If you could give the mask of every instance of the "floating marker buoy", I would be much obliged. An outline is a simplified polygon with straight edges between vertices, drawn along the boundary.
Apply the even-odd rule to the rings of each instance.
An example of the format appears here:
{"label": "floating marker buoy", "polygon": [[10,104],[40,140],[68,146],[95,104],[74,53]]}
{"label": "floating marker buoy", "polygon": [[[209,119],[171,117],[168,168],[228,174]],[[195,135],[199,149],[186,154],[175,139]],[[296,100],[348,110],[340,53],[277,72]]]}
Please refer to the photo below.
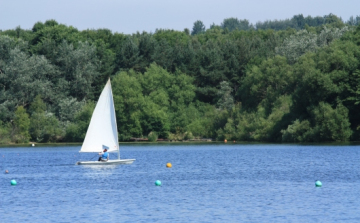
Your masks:
{"label": "floating marker buoy", "polygon": [[8,174],[10,172],[7,170],[5,170],[5,174]]}
{"label": "floating marker buoy", "polygon": [[237,141],[234,140],[233,142],[235,143]]}
{"label": "floating marker buoy", "polygon": [[33,148],[35,145],[36,144],[32,144]]}
{"label": "floating marker buoy", "polygon": [[171,168],[172,166],[172,164],[171,163],[167,163],[166,166],[167,168]]}
{"label": "floating marker buoy", "polygon": [[226,140],[225,138],[224,143],[227,143],[227,139]]}
{"label": "floating marker buoy", "polygon": [[317,187],[321,187],[322,185],[322,184],[318,179],[315,183],[316,188]]}
{"label": "floating marker buoy", "polygon": [[161,181],[160,180],[156,180],[155,183],[156,186],[161,186]]}
{"label": "floating marker buoy", "polygon": [[17,184],[16,180],[11,180],[11,185],[16,185]]}

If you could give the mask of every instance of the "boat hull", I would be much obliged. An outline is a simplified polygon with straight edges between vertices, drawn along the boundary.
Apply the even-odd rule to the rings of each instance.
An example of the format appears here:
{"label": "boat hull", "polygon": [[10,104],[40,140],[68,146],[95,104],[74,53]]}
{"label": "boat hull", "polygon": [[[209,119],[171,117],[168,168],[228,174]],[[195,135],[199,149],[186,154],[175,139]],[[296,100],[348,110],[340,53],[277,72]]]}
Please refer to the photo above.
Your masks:
{"label": "boat hull", "polygon": [[100,161],[79,161],[75,164],[78,165],[116,165],[131,164],[136,160],[134,159],[119,159],[121,160],[116,160]]}

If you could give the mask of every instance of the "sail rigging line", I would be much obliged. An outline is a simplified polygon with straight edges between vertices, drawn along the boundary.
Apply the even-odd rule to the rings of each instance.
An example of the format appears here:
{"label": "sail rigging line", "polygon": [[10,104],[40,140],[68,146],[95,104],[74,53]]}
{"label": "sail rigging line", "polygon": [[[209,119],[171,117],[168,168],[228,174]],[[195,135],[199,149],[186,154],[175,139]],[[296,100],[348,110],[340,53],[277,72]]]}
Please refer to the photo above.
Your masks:
{"label": "sail rigging line", "polygon": [[99,155],[97,154],[90,159],[91,160],[97,156]]}

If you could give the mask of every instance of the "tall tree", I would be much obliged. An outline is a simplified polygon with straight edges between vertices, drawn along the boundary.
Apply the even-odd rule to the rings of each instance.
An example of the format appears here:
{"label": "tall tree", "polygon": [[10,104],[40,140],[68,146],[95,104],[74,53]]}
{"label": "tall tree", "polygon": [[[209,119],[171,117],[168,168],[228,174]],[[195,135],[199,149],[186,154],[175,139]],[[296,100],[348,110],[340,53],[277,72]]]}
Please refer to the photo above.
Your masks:
{"label": "tall tree", "polygon": [[18,106],[15,112],[14,121],[13,132],[12,136],[13,140],[14,141],[18,143],[25,143],[29,141],[30,137],[29,131],[30,125],[30,121],[29,116],[23,106]]}
{"label": "tall tree", "polygon": [[240,20],[236,18],[226,18],[228,19],[223,19],[225,20],[221,23],[221,27],[224,29],[228,29],[229,31],[238,30],[248,30],[252,28],[252,26],[249,22],[249,21],[245,19],[246,20]]}
{"label": "tall tree", "polygon": [[192,29],[191,34],[192,35],[196,35],[202,33],[204,33],[206,28],[205,27],[205,26],[202,21],[198,20],[196,22],[195,21]]}
{"label": "tall tree", "polygon": [[138,70],[138,62],[140,58],[139,57],[139,49],[137,44],[135,43],[133,38],[128,36],[124,42],[119,52],[117,52],[116,59],[116,70],[118,71],[123,70],[127,70],[131,69]]}
{"label": "tall tree", "polygon": [[67,41],[63,41],[59,47],[57,62],[60,67],[62,76],[62,86],[58,86],[67,89],[64,91],[71,96],[78,99],[80,101],[84,99],[94,99],[94,88],[92,84],[96,79],[99,75],[98,68],[99,64],[99,60],[96,56],[96,47],[88,42],[79,42],[77,48],[74,48],[73,44],[69,44]]}
{"label": "tall tree", "polygon": [[219,98],[218,103],[217,101],[217,106],[221,109],[231,110],[234,105],[234,100],[231,94],[232,90],[228,82],[224,81],[223,80],[220,84],[220,88],[217,94]]}

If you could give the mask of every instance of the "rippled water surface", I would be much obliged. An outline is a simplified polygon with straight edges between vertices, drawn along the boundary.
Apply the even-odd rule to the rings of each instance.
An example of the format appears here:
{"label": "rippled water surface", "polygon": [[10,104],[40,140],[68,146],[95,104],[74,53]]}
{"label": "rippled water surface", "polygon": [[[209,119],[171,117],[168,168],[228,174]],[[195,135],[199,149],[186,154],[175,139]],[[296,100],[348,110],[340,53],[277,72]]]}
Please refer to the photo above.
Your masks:
{"label": "rippled water surface", "polygon": [[[360,146],[285,145],[201,144],[121,144],[121,158],[133,158],[137,160],[131,165],[107,166],[77,166],[73,164],[80,160],[96,160],[95,154],[78,154],[80,146],[0,147],[0,177],[0,222],[345,222],[360,222]],[[320,180],[324,185],[320,188],[315,188],[315,180]],[[12,178],[18,182],[16,186],[9,185]],[[155,186],[155,180],[160,180],[163,186]],[[172,163],[172,168],[165,168],[168,162]],[[9,170],[9,174],[5,174],[5,170]]]}

